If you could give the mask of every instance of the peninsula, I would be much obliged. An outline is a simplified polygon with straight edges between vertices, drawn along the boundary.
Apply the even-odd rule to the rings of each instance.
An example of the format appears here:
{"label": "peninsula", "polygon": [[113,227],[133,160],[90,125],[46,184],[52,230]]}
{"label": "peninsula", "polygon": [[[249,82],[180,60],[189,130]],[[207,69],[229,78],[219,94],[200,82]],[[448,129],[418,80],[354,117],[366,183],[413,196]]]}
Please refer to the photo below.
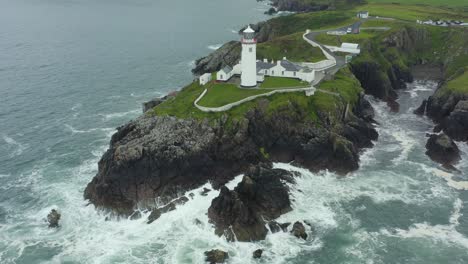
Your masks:
{"label": "peninsula", "polygon": [[[436,123],[435,132],[447,134],[445,140],[430,139],[429,151],[431,157],[443,155],[454,145],[468,142],[468,28],[462,25],[441,26],[416,22],[431,19],[468,21],[467,13],[452,9],[413,5],[356,3],[346,9],[334,8],[304,8],[299,11],[316,11],[277,17],[240,29],[241,41],[231,41],[206,57],[198,59],[193,72],[199,77],[176,93],[149,101],[142,116],[120,127],[112,137],[109,148],[99,162],[99,171],[86,188],[84,197],[99,208],[109,209],[120,215],[131,215],[136,210],[152,210],[153,222],[163,213],[172,210],[189,198],[184,193],[208,182],[216,189],[221,188],[220,196],[214,200],[207,213],[216,227],[216,233],[230,239],[246,241],[263,239],[267,232],[264,225],[291,209],[284,182],[294,182],[294,174],[270,168],[273,162],[290,162],[313,171],[328,170],[344,175],[358,168],[361,150],[372,147],[378,137],[372,104],[367,100],[369,96],[388,102],[394,111],[398,111],[396,90],[403,89],[415,78],[440,78],[440,88],[415,112],[431,117]],[[222,186],[243,172],[245,177],[233,191]],[[283,8],[286,2],[291,4],[302,1],[274,1],[274,5]],[[443,161],[444,165],[455,169],[455,154],[453,159]],[[239,215],[245,216],[250,224],[243,222]],[[224,232],[234,226],[228,235]],[[279,193],[273,198],[271,192]]]}

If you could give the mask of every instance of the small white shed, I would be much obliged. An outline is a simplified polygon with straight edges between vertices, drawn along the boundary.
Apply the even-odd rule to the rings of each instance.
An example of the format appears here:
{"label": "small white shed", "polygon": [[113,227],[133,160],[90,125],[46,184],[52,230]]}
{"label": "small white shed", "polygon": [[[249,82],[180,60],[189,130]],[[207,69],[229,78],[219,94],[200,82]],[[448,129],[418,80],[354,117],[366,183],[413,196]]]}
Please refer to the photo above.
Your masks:
{"label": "small white shed", "polygon": [[210,73],[206,73],[204,74],[199,77],[199,81],[200,85],[204,85],[211,81],[212,79],[212,74]]}
{"label": "small white shed", "polygon": [[357,13],[357,17],[360,18],[361,18],[365,19],[369,17],[369,12],[367,11],[361,11]]}

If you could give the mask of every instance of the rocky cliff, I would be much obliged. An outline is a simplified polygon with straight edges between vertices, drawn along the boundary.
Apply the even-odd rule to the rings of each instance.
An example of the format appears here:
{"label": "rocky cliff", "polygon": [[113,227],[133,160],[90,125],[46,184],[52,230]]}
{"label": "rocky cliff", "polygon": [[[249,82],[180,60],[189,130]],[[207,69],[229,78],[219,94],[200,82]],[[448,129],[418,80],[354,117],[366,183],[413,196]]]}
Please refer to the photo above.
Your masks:
{"label": "rocky cliff", "polygon": [[228,124],[223,118],[211,123],[201,120],[145,115],[119,128],[117,133],[113,135],[109,148],[99,162],[99,171],[86,188],[84,197],[99,207],[111,209],[119,214],[129,214],[138,206],[142,208],[152,208],[156,197],[168,202],[185,191],[210,181],[218,187],[247,169],[252,164],[277,161],[292,162],[312,170],[329,169],[343,174],[358,168],[359,150],[364,147],[372,146],[372,141],[378,137],[370,121],[372,117],[371,105],[361,96],[358,104],[348,114],[336,113],[342,119],[330,121],[329,113],[323,113],[320,122],[304,118],[309,114],[306,109],[294,103],[287,104],[279,111],[272,113],[267,112],[269,101],[262,100],[241,119]]}

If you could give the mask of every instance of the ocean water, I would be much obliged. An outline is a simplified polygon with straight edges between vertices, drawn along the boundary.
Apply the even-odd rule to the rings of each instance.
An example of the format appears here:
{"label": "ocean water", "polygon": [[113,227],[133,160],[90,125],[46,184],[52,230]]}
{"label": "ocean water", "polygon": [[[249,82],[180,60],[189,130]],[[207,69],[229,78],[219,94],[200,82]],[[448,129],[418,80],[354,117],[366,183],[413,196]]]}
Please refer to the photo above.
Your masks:
{"label": "ocean water", "polygon": [[[106,215],[97,211],[82,198],[83,189],[97,171],[97,162],[107,147],[115,128],[140,114],[142,102],[181,87],[193,78],[190,73],[194,59],[206,54],[228,40],[237,38],[235,31],[246,23],[262,20],[266,5],[252,0],[229,1],[225,0],[171,1],[141,0],[0,0],[0,173],[0,263],[203,263],[203,251],[218,248],[229,251],[229,263],[255,263],[250,254],[257,248],[265,249],[264,256],[257,263],[468,263],[468,145],[460,144],[464,160],[457,166],[462,173],[447,172],[424,156],[425,135],[433,126],[430,120],[413,115],[412,110],[437,87],[435,82],[416,82],[400,93],[401,112],[391,113],[384,103],[374,100],[380,137],[373,148],[361,153],[361,169],[342,179],[329,172],[312,173],[289,164],[274,164],[278,167],[300,172],[297,183],[291,187],[294,211],[282,216],[279,221],[307,220],[314,228],[307,227],[310,239],[306,241],[299,240],[287,233],[270,234],[265,241],[253,243],[230,243],[215,235],[206,215],[207,209],[218,192],[214,191],[203,197],[194,189],[195,197],[176,210],[165,214],[153,224],[146,224],[147,213],[139,220],[117,219],[106,220]],[[58,208],[62,214],[61,228],[48,229],[44,218],[52,208]],[[241,174],[227,186],[233,188],[241,179]],[[203,224],[194,224],[198,218]]]}

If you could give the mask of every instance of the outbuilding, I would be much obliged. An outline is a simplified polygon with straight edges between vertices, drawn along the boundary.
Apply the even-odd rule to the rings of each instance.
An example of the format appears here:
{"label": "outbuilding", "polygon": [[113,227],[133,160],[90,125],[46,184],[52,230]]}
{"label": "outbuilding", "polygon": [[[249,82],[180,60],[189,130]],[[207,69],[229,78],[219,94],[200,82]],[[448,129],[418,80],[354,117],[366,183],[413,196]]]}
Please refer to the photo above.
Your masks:
{"label": "outbuilding", "polygon": [[361,11],[357,13],[357,17],[360,18],[365,19],[369,17],[369,12],[367,11]]}
{"label": "outbuilding", "polygon": [[210,73],[206,73],[204,74],[199,77],[199,81],[200,85],[204,85],[211,81],[212,79],[212,74]]}
{"label": "outbuilding", "polygon": [[217,80],[220,81],[227,81],[232,77],[233,73],[233,68],[229,66],[225,66],[224,68],[217,72]]}

